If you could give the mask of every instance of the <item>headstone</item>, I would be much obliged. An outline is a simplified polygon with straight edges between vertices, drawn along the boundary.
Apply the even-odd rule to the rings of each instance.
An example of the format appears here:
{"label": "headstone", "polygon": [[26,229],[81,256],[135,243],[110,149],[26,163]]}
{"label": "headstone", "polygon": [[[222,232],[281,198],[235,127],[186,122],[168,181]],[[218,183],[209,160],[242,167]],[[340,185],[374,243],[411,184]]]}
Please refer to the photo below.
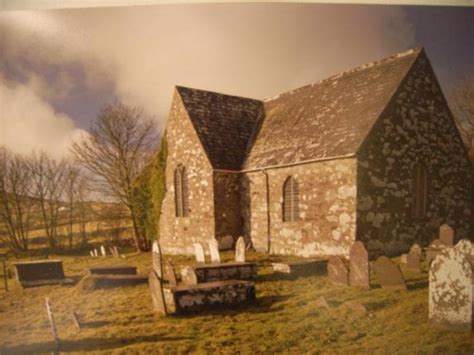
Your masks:
{"label": "headstone", "polygon": [[415,244],[414,243],[410,249],[410,253],[413,253],[411,252],[418,254],[421,258],[422,254],[422,249],[420,245],[416,243]]}
{"label": "headstone", "polygon": [[212,264],[213,263],[219,263],[221,262],[218,248],[218,244],[217,240],[213,239],[209,241],[209,247],[211,259]]}
{"label": "headstone", "polygon": [[91,257],[94,257],[94,253],[91,249],[90,253]]}
{"label": "headstone", "polygon": [[195,252],[196,262],[199,263],[205,263],[205,258],[204,249],[201,243],[193,243],[194,250]]}
{"label": "headstone", "polygon": [[149,275],[148,281],[153,304],[153,309],[155,312],[159,312],[166,315],[167,313],[164,297],[161,279],[153,269]]}
{"label": "headstone", "polygon": [[370,281],[369,264],[368,253],[364,246],[363,242],[357,241],[351,246],[350,252],[350,286],[358,286],[366,288],[370,288]]}
{"label": "headstone", "polygon": [[59,337],[58,335],[53,312],[52,312],[48,297],[45,298],[46,308],[50,325],[54,340],[57,351],[59,349],[60,343]]}
{"label": "headstone", "polygon": [[98,257],[98,252],[96,248],[94,250],[94,256],[97,257]]}
{"label": "headstone", "polygon": [[115,246],[113,247],[114,253],[112,254],[116,257],[120,257],[120,255],[117,247]]}
{"label": "headstone", "polygon": [[106,255],[106,250],[104,246],[102,245],[100,249],[102,257],[105,257]]}
{"label": "headstone", "polygon": [[198,283],[198,279],[194,269],[192,266],[185,266],[181,267],[181,279],[184,284],[189,285],[197,285]]}
{"label": "headstone", "polygon": [[71,314],[72,319],[74,324],[79,331],[81,329],[81,325],[78,314],[76,313],[78,312],[72,311]]}
{"label": "headstone", "polygon": [[402,254],[400,257],[400,262],[404,264],[407,264],[407,258],[408,254]]}
{"label": "headstone", "polygon": [[109,251],[111,255],[115,257],[113,248],[111,247],[109,247]]}
{"label": "headstone", "polygon": [[170,285],[173,286],[177,286],[177,280],[175,271],[174,267],[170,261],[168,259],[167,261],[166,269],[167,271],[167,279]]}
{"label": "headstone", "polygon": [[430,264],[432,260],[446,248],[446,245],[439,239],[434,239],[430,244],[426,254],[426,258],[428,265]]}
{"label": "headstone", "polygon": [[333,284],[344,285],[348,285],[348,276],[349,272],[346,266],[341,258],[337,256],[333,256],[329,258],[327,267],[328,271],[328,276],[330,280]]}
{"label": "headstone", "polygon": [[409,254],[407,256],[407,268],[412,271],[421,272],[421,256],[418,252],[417,250],[411,250]]}
{"label": "headstone", "polygon": [[457,250],[466,256],[471,263],[472,260],[473,252],[473,248],[472,244],[469,240],[465,239],[462,239],[453,247]]}
{"label": "headstone", "polygon": [[159,245],[157,241],[154,241],[152,247],[152,265],[153,269],[157,274],[160,279],[164,278],[163,277],[163,272],[162,259],[161,250]]}
{"label": "headstone", "polygon": [[431,321],[439,326],[450,330],[471,331],[472,325],[472,303],[473,299],[472,290],[472,268],[470,262],[463,252],[455,248],[450,248],[435,258],[431,265],[429,275],[429,317]]}
{"label": "headstone", "polygon": [[453,246],[454,240],[454,232],[452,228],[448,225],[444,224],[440,226],[439,231],[439,239],[447,246]]}
{"label": "headstone", "polygon": [[391,261],[388,257],[384,256],[380,256],[374,264],[375,271],[379,282],[382,288],[402,289],[406,289],[406,285],[401,272],[398,266]]}
{"label": "headstone", "polygon": [[235,252],[235,261],[238,262],[245,262],[245,242],[243,237],[239,237],[236,243]]}

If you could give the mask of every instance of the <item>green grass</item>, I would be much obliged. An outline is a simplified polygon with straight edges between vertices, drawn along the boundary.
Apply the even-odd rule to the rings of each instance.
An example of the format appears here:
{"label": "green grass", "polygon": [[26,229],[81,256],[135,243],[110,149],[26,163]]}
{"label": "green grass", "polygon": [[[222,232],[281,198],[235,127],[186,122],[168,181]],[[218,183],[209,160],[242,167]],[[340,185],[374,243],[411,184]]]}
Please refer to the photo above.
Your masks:
{"label": "green grass", "polygon": [[[374,353],[381,354],[412,353],[474,353],[474,340],[471,334],[446,332],[435,329],[428,323],[428,292],[425,273],[419,275],[403,270],[410,287],[409,291],[389,291],[377,287],[370,290],[332,286],[323,275],[308,275],[289,279],[271,273],[270,256],[251,254],[250,259],[261,263],[257,285],[257,301],[255,305],[234,310],[221,310],[193,316],[165,317],[153,313],[147,285],[85,293],[75,286],[49,286],[22,290],[10,279],[11,292],[0,291],[0,353],[48,352],[54,348],[44,304],[44,297],[49,296],[58,326],[62,352],[133,353],[292,353]],[[78,257],[63,257],[66,275],[78,279],[83,275],[85,266],[96,264],[132,264],[138,266],[141,273],[148,273],[151,265],[151,254],[130,255],[125,259]],[[76,331],[70,315],[71,310],[76,310],[85,327]],[[320,296],[326,296],[330,309],[319,308],[315,305]],[[172,257],[175,266],[192,263],[191,258]],[[225,253],[223,259],[230,260],[233,254]],[[367,312],[351,305],[364,305]]]}

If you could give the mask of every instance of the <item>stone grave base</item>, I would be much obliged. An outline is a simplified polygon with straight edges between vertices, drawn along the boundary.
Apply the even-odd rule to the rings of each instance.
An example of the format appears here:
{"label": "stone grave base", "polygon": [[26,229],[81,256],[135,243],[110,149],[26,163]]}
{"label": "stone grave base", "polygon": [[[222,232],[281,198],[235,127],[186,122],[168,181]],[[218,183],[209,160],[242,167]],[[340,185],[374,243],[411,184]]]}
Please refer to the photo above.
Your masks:
{"label": "stone grave base", "polygon": [[327,268],[327,260],[317,259],[313,259],[309,260],[303,260],[283,262],[278,262],[272,263],[273,271],[276,273],[293,274],[311,273],[318,272],[326,272]]}
{"label": "stone grave base", "polygon": [[88,274],[97,275],[136,275],[137,273],[137,267],[129,265],[122,265],[118,266],[95,266],[87,268],[86,270]]}
{"label": "stone grave base", "polygon": [[179,314],[196,313],[206,310],[210,310],[221,307],[235,307],[241,305],[252,303],[255,299],[255,285],[252,281],[230,280],[213,282],[195,285],[182,285],[163,289],[164,300],[166,305],[166,310],[168,314]]}
{"label": "stone grave base", "polygon": [[16,278],[22,287],[30,287],[61,283],[70,280],[65,277],[61,260],[51,260],[41,260],[15,263]]}
{"label": "stone grave base", "polygon": [[186,266],[181,269],[181,275],[183,283],[190,285],[209,282],[228,280],[250,280],[255,278],[257,274],[257,264],[253,262],[229,262],[231,263],[199,264],[190,266]]}
{"label": "stone grave base", "polygon": [[108,289],[112,288],[132,286],[149,282],[148,281],[148,277],[141,275],[112,275],[109,274],[105,275],[88,275],[84,277],[80,283],[82,290],[89,291],[100,289]]}

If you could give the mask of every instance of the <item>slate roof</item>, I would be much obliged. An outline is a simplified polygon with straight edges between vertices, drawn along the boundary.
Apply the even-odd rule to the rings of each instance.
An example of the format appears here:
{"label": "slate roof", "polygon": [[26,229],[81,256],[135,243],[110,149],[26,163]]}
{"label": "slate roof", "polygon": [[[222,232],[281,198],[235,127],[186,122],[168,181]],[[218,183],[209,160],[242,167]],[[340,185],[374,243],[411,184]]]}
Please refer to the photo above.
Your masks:
{"label": "slate roof", "polygon": [[263,101],[251,99],[178,86],[177,89],[190,118],[213,167],[217,169],[240,170],[246,157],[247,147],[256,126],[263,116]]}
{"label": "slate roof", "polygon": [[251,150],[242,169],[249,169],[298,162],[308,160],[349,155],[356,153],[375,122],[389,102],[399,85],[422,50],[414,49],[331,77],[320,82],[288,92],[265,102],[265,118]]}
{"label": "slate roof", "polygon": [[330,158],[355,154],[379,116],[387,105],[418,56],[423,53],[423,49],[412,49],[331,77],[321,81],[280,95],[264,102],[256,100],[189,88],[176,87],[213,167],[217,169],[238,170],[263,168],[269,166],[294,163],[315,159]]}

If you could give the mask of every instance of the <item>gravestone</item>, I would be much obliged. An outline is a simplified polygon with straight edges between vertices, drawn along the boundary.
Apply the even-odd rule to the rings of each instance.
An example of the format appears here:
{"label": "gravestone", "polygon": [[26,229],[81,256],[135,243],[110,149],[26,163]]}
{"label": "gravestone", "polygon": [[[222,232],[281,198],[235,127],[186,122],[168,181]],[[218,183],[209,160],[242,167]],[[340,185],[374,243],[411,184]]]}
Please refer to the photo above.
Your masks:
{"label": "gravestone", "polygon": [[149,275],[148,281],[153,305],[153,310],[166,315],[167,311],[164,298],[162,283],[161,279],[153,269]]}
{"label": "gravestone", "polygon": [[117,247],[115,246],[114,245],[113,250],[114,251],[113,255],[118,258],[119,256],[120,258],[120,255]]}
{"label": "gravestone", "polygon": [[170,285],[173,286],[177,286],[177,282],[176,273],[174,267],[170,261],[168,259],[167,261],[166,269],[167,273],[167,279]]}
{"label": "gravestone", "polygon": [[351,246],[350,252],[350,286],[358,286],[366,288],[370,288],[370,279],[369,266],[368,253],[364,246],[363,242],[357,241]]}
{"label": "gravestone", "polygon": [[94,256],[97,257],[98,257],[98,252],[96,248],[94,250]]}
{"label": "gravestone", "polygon": [[422,254],[422,249],[420,245],[416,243],[415,244],[414,243],[410,249],[410,253],[415,253],[419,255],[421,258]]}
{"label": "gravestone", "polygon": [[162,259],[161,250],[159,245],[157,241],[154,241],[152,247],[152,265],[153,269],[157,274],[160,279],[164,278],[163,277],[163,270]]}
{"label": "gravestone", "polygon": [[78,330],[81,330],[82,326],[79,319],[79,316],[76,311],[72,311],[71,313],[71,317],[73,321],[74,324]]}
{"label": "gravestone", "polygon": [[465,239],[462,239],[453,247],[457,250],[466,256],[470,262],[472,262],[473,252],[473,248],[472,244],[469,240]]}
{"label": "gravestone", "polygon": [[407,264],[407,260],[408,254],[404,253],[406,254],[402,254],[400,257],[400,262],[404,264]]}
{"label": "gravestone", "polygon": [[391,261],[388,257],[384,256],[380,256],[374,264],[375,271],[379,282],[382,288],[401,289],[406,289],[406,285],[401,272],[398,266]]}
{"label": "gravestone", "polygon": [[426,253],[426,258],[428,265],[430,264],[432,260],[446,248],[446,245],[439,239],[434,239],[430,244]]}
{"label": "gravestone", "polygon": [[209,244],[209,248],[210,252],[211,260],[212,263],[219,263],[221,262],[220,257],[218,246],[218,242],[214,239],[213,239],[207,244]]}
{"label": "gravestone", "polygon": [[459,331],[471,331],[472,325],[472,303],[473,299],[472,290],[472,267],[466,255],[458,249],[451,247],[435,258],[431,265],[429,273],[429,318],[435,324],[445,329]]}
{"label": "gravestone", "polygon": [[201,243],[193,243],[194,250],[195,252],[196,262],[199,263],[205,263],[205,258],[204,249]]}
{"label": "gravestone", "polygon": [[111,247],[109,247],[109,251],[111,255],[115,257],[113,248]]}
{"label": "gravestone", "polygon": [[46,297],[45,300],[46,308],[50,325],[54,340],[55,344],[56,350],[59,350],[60,344],[60,340],[58,335],[55,321],[53,312],[52,312],[48,297]]}
{"label": "gravestone", "polygon": [[104,246],[102,245],[100,249],[102,257],[105,257],[106,255],[106,250]]}
{"label": "gravestone", "polygon": [[409,254],[407,256],[407,268],[412,271],[421,272],[421,256],[418,252],[417,250],[411,250]]}
{"label": "gravestone", "polygon": [[327,266],[328,272],[328,276],[330,280],[333,284],[342,285],[348,285],[348,279],[349,273],[347,268],[345,264],[341,258],[337,256],[333,256],[329,258]]}
{"label": "gravestone", "polygon": [[245,242],[243,238],[244,237],[239,237],[236,243],[235,252],[235,261],[238,262],[245,262]]}
{"label": "gravestone", "polygon": [[91,249],[90,253],[91,257],[94,257],[94,253]]}
{"label": "gravestone", "polygon": [[447,246],[453,246],[454,240],[454,232],[452,228],[448,225],[444,224],[440,226],[439,231],[439,237],[440,241],[444,243]]}

